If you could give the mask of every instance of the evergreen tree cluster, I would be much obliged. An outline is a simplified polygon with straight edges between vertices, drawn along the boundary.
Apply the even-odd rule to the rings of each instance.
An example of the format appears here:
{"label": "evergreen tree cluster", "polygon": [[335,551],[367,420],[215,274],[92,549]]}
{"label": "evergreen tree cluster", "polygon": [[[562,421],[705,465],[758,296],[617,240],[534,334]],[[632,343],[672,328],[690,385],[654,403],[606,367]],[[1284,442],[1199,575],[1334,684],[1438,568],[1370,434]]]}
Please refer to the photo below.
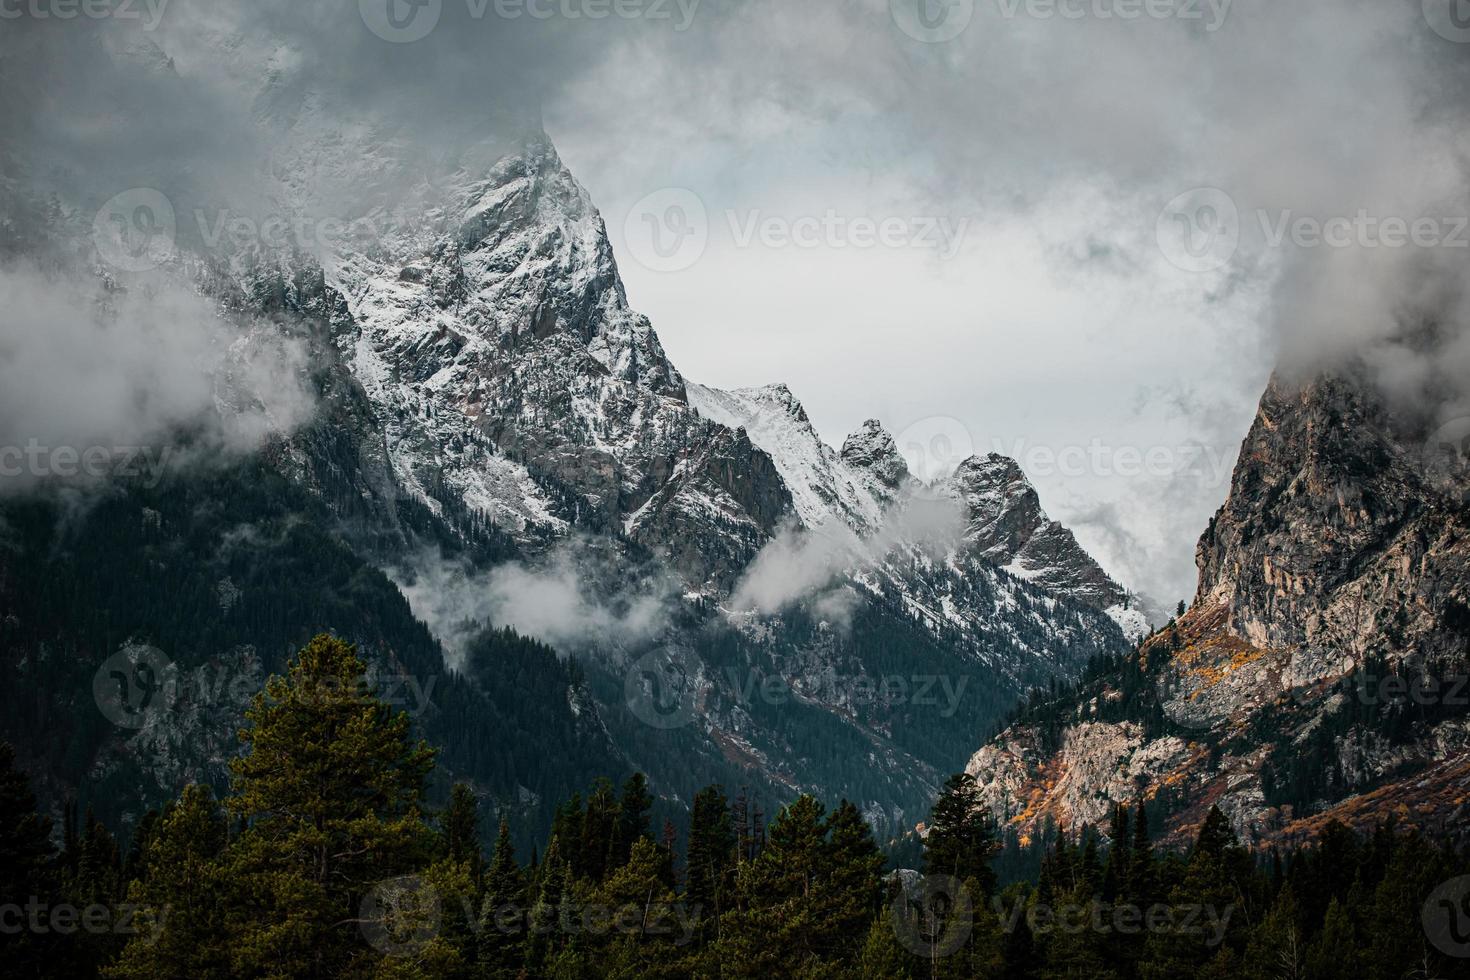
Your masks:
{"label": "evergreen tree cluster", "polygon": [[195,784],[140,823],[125,850],[93,816],[65,810],[59,847],[8,747],[0,747],[0,923],[5,933],[7,975],[29,977],[187,978],[232,977],[659,978],[816,977],[915,980],[919,978],[1381,978],[1470,976],[1470,860],[1389,824],[1364,837],[1332,824],[1309,850],[1260,856],[1241,846],[1221,812],[1212,808],[1187,854],[1154,846],[1146,807],[1116,807],[1106,832],[1059,833],[1041,849],[1036,875],[1001,886],[994,867],[1001,851],[971,775],[949,778],[923,831],[921,869],[889,871],[862,812],[845,800],[831,808],[804,794],[767,820],[749,797],[709,785],[694,797],[686,833],[654,822],[655,798],[643,776],[596,781],[558,806],[546,846],[520,855],[504,819],[489,855],[481,851],[481,802],[472,788],[458,784],[441,811],[426,804],[436,753],[415,735],[409,718],[370,691],[356,648],[323,634],[303,648],[247,709],[227,796]]}

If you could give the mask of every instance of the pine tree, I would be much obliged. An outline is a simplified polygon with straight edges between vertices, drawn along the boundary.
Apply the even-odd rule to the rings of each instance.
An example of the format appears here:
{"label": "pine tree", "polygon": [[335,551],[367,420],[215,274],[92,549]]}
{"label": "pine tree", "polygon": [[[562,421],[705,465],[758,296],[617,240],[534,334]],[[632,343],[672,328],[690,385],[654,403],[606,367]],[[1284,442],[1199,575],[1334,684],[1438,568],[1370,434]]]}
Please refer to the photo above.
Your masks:
{"label": "pine tree", "polygon": [[[124,898],[121,851],[116,840],[88,806],[80,832],[68,834],[68,846],[62,855],[61,898],[66,904],[79,908],[98,906],[113,907]],[[116,935],[83,930],[61,945],[63,972],[75,975],[90,976],[115,957],[124,945],[123,938]]]}
{"label": "pine tree", "polygon": [[[14,750],[8,743],[0,742],[0,891],[1,901],[24,905],[33,897],[45,902],[52,901],[54,885],[50,868],[54,855],[50,841],[51,821],[36,813],[36,801],[25,773],[16,767]],[[18,976],[39,975],[41,962],[45,952],[40,938],[26,930],[6,938],[6,961]]]}
{"label": "pine tree", "polygon": [[794,976],[811,967],[827,950],[823,947],[822,924],[814,915],[813,893],[827,865],[827,846],[823,806],[811,796],[804,795],[777,813],[764,847],[755,859],[742,865],[736,878],[741,910],[727,916],[721,930],[720,957],[725,963],[738,964],[738,976]]}
{"label": "pine tree", "polygon": [[130,888],[129,901],[141,906],[138,921],[142,926],[106,975],[121,980],[192,980],[196,977],[223,976],[230,973],[230,949],[225,940],[231,891],[221,863],[228,837],[225,817],[209,788],[193,785],[162,813],[148,847],[141,878]]}
{"label": "pine tree", "polygon": [[678,877],[676,867],[676,851],[678,839],[677,829],[672,820],[665,818],[658,846],[660,861],[659,869],[660,881],[671,890],[678,888]]}
{"label": "pine tree", "polygon": [[674,976],[676,965],[682,958],[681,951],[694,937],[686,932],[695,928],[694,924],[680,918],[674,891],[663,880],[666,858],[662,847],[641,836],[635,841],[628,861],[610,875],[604,885],[593,894],[593,901],[598,908],[607,910],[618,925],[602,936],[590,937],[601,976],[634,978]]}
{"label": "pine tree", "polygon": [[626,863],[631,854],[634,842],[640,838],[652,839],[650,816],[654,800],[648,789],[646,777],[641,773],[635,773],[624,783],[619,800],[617,821],[611,863],[616,868]]}
{"label": "pine tree", "polygon": [[425,927],[436,932],[434,939],[439,948],[432,952],[438,956],[451,956],[468,970],[476,961],[478,950],[479,909],[483,898],[483,857],[479,837],[479,804],[475,793],[468,785],[460,783],[452,786],[449,804],[440,816],[440,860],[424,871],[438,905],[432,911],[438,921]]}
{"label": "pine tree", "polygon": [[1114,902],[1124,890],[1131,876],[1131,849],[1129,812],[1124,804],[1114,804],[1109,831],[1109,846],[1104,870],[1102,891],[1105,899]]}
{"label": "pine tree", "polygon": [[1100,891],[1102,878],[1102,870],[1098,852],[1097,833],[1090,827],[1084,827],[1082,834],[1083,843],[1078,872],[1079,886],[1088,894],[1089,899]]}
{"label": "pine tree", "polygon": [[483,872],[483,858],[479,838],[479,801],[472,788],[464,783],[456,783],[452,789],[450,801],[440,821],[446,855],[451,862],[466,866],[477,887],[481,884]]}
{"label": "pine tree", "polygon": [[1253,933],[1246,950],[1244,960],[1244,972],[1247,977],[1269,980],[1279,977],[1293,979],[1305,976],[1306,942],[1300,926],[1300,912],[1292,885],[1288,883],[1281,889],[1264,921]]}
{"label": "pine tree", "polygon": [[730,904],[729,895],[733,882],[737,842],[727,798],[718,786],[710,786],[696,794],[693,800],[688,845],[686,900],[692,908],[698,910],[707,935]]}
{"label": "pine tree", "polygon": [[1166,930],[1150,934],[1140,972],[1148,980],[1165,980],[1169,978],[1189,978],[1218,954],[1219,949],[1209,944],[1220,940],[1236,947],[1247,915],[1238,911],[1255,870],[1248,853],[1241,847],[1227,820],[1217,807],[1212,807],[1198,835],[1181,880],[1170,892],[1169,904],[1174,907],[1198,906],[1222,917],[1228,909],[1232,913],[1228,924],[1231,931],[1219,940],[1206,934],[1202,926],[1196,931]]}
{"label": "pine tree", "polygon": [[828,958],[846,963],[865,940],[869,924],[878,913],[881,905],[881,874],[885,861],[873,838],[870,827],[853,804],[844,799],[826,820],[826,871],[817,893],[816,914],[822,918],[826,934],[822,941],[832,952]]}
{"label": "pine tree", "polygon": [[[1120,975],[1110,962],[1110,948],[1106,936],[1085,925],[1080,929],[1069,926],[1053,929],[1048,936],[1046,966],[1040,975],[1047,978],[1088,978],[1092,980],[1112,980]],[[1063,897],[1060,907],[1069,914],[1076,914],[1076,910],[1089,909],[1096,896],[1083,879]]]}
{"label": "pine tree", "polygon": [[990,863],[998,849],[990,821],[980,804],[978,787],[973,776],[967,773],[960,773],[949,778],[939,799],[933,807],[929,832],[925,840],[924,870],[927,875],[945,875],[960,881],[973,880],[980,891],[972,897],[979,903],[993,895],[996,878]]}
{"label": "pine tree", "polygon": [[235,909],[230,936],[238,970],[316,978],[340,975],[353,964],[372,957],[358,927],[382,928],[385,924],[361,922],[363,901],[375,887],[421,868],[435,840],[421,813],[425,782],[434,762],[431,748],[412,741],[409,716],[394,711],[368,690],[364,665],[350,645],[324,634],[311,641],[291,663],[286,677],[272,677],[245,715],[250,725],[239,734],[247,753],[231,763],[234,790],[226,809],[249,825],[230,850],[228,871],[245,898]]}
{"label": "pine tree", "polygon": [[586,815],[582,797],[579,793],[573,793],[571,797],[557,809],[553,817],[551,836],[558,841],[558,856],[566,863],[569,879],[583,875],[583,862],[582,845]]}
{"label": "pine tree", "polygon": [[1360,943],[1361,931],[1352,922],[1347,906],[1334,897],[1328,907],[1320,933],[1308,949],[1306,958],[1307,974],[1315,980],[1358,980],[1369,973],[1370,964],[1364,955]]}
{"label": "pine tree", "polygon": [[863,980],[914,980],[912,966],[915,961],[913,955],[903,948],[893,931],[891,920],[887,915],[875,919],[870,926],[863,945],[858,965],[858,975]]}
{"label": "pine tree", "polygon": [[624,859],[620,852],[618,823],[621,811],[610,780],[600,777],[589,795],[583,820],[580,850],[582,857],[581,875],[594,883],[601,882],[608,872]]}
{"label": "pine tree", "polygon": [[525,877],[516,862],[508,822],[502,818],[495,847],[485,875],[477,957],[481,976],[491,980],[509,980],[517,975],[525,959],[526,893]]}
{"label": "pine tree", "polygon": [[535,902],[530,910],[526,965],[531,975],[540,975],[564,948],[566,936],[562,921],[571,888],[570,865],[561,857],[560,838],[553,837],[547,847],[541,867]]}
{"label": "pine tree", "polygon": [[1141,908],[1146,908],[1154,902],[1156,888],[1153,855],[1150,840],[1147,815],[1144,804],[1141,799],[1136,806],[1132,822],[1132,839],[1128,858],[1130,872],[1124,894],[1128,902]]}

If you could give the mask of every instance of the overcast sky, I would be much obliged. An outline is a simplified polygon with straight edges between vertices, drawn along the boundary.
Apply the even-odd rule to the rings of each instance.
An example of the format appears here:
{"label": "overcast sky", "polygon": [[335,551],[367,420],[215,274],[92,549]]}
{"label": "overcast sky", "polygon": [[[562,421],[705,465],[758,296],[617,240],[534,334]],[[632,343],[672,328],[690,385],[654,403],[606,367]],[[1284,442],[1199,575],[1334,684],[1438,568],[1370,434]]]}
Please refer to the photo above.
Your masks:
{"label": "overcast sky", "polygon": [[[1121,578],[1169,603],[1194,593],[1194,543],[1227,492],[1230,470],[1280,348],[1300,330],[1307,348],[1376,332],[1401,297],[1343,296],[1339,277],[1318,288],[1284,280],[1305,251],[1313,269],[1348,259],[1316,260],[1313,243],[1273,245],[1269,233],[1295,217],[1453,218],[1466,213],[1463,174],[1466,45],[1448,39],[1432,2],[1156,4],[1132,20],[1137,4],[933,3],[931,11],[961,34],[938,43],[910,37],[916,3],[756,3],[703,9],[686,34],[650,32],[616,48],[545,103],[546,127],[607,215],[634,305],[651,315],[673,357],[691,378],[721,387],[787,381],[833,445],[866,418],[881,417],[911,453],[933,433],[965,433],[975,449],[1016,455],[1038,486],[1045,505]],[[651,249],[648,227],[692,199],[667,187],[694,193],[709,241],[669,260]],[[1212,194],[1176,202],[1160,235],[1160,218],[1176,199],[1200,188],[1220,188],[1237,216],[1211,250]],[[856,219],[900,219],[886,245],[857,237]],[[1290,324],[1278,318],[1303,288],[1318,319]],[[1378,262],[1371,243],[1356,256],[1393,275],[1399,255]],[[1181,216],[1195,236],[1193,257],[1177,238]]]}
{"label": "overcast sky", "polygon": [[[1311,362],[1344,349],[1380,349],[1404,316],[1434,316],[1456,328],[1435,361],[1393,349],[1386,371],[1405,392],[1467,374],[1462,294],[1470,234],[1454,220],[1470,211],[1464,176],[1470,24],[1463,0],[1058,0],[419,0],[360,0],[136,3],[141,20],[0,20],[0,132],[95,191],[158,183],[160,161],[197,184],[227,184],[262,155],[259,121],[298,112],[301,95],[391,129],[435,157],[484,131],[541,114],[548,133],[605,214],[634,307],[651,316],[674,361],[690,379],[724,388],[786,381],[833,445],[867,418],[880,418],[916,457],[932,446],[1016,455],[1045,502],[1120,579],[1169,603],[1194,592],[1193,545],[1228,489],[1229,471],[1269,374],[1282,355]],[[115,80],[94,53],[102,42],[156,45],[190,83],[183,90]],[[1357,220],[1326,244],[1293,221]],[[1389,248],[1393,219],[1422,222],[1418,244]]]}

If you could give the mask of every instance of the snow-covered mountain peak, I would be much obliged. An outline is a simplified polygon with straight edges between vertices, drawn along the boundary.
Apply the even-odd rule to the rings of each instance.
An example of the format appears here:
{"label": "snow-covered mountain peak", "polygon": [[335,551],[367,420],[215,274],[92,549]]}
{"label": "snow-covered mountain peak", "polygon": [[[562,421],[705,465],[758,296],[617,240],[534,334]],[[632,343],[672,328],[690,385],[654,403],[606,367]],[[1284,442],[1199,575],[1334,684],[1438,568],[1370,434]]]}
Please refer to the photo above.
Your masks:
{"label": "snow-covered mountain peak", "polygon": [[869,419],[845,440],[841,453],[842,460],[847,464],[870,475],[879,485],[891,493],[899,490],[912,480],[908,466],[893,437],[882,425],[881,421]]}
{"label": "snow-covered mountain peak", "polygon": [[966,538],[980,547],[983,557],[994,558],[1012,554],[1025,544],[1026,539],[1049,520],[1041,507],[1038,494],[1015,460],[993,453],[985,456],[972,456],[961,463],[950,477],[940,483],[940,488],[954,494],[964,503],[971,518]]}
{"label": "snow-covered mountain peak", "polygon": [[964,551],[1005,568],[1011,574],[1110,613],[1132,640],[1148,633],[1147,619],[1134,607],[1134,599],[1079,544],[1070,530],[1050,519],[1042,507],[1038,493],[1015,460],[997,453],[967,458],[949,479],[940,483],[938,490],[952,494],[961,502],[965,513]]}
{"label": "snow-covered mountain peak", "polygon": [[726,391],[689,383],[686,388],[690,405],[703,417],[730,428],[745,430],[753,443],[772,457],[792,497],[797,517],[804,527],[812,529],[832,524],[843,525],[862,535],[877,529],[882,519],[883,502],[866,487],[867,481],[820,439],[798,398],[783,384]]}
{"label": "snow-covered mountain peak", "polygon": [[585,189],[571,174],[544,133],[530,136],[497,163],[486,179],[475,185],[465,201],[457,231],[458,270],[450,263],[449,275],[465,282],[464,298],[472,304],[471,321],[512,345],[561,333],[575,338],[616,377],[682,400],[682,380],[668,360],[649,321],[630,310],[603,219]]}
{"label": "snow-covered mountain peak", "polygon": [[753,388],[737,389],[735,393],[753,402],[767,404],[778,410],[783,411],[797,424],[809,426],[810,422],[803,405],[785,383],[776,383]]}
{"label": "snow-covered mountain peak", "polygon": [[1019,480],[1024,482],[1026,478],[1018,462],[1012,458],[996,453],[990,453],[983,456],[977,455],[969,457],[958,466],[954,475],[955,481],[968,481],[991,482]]}

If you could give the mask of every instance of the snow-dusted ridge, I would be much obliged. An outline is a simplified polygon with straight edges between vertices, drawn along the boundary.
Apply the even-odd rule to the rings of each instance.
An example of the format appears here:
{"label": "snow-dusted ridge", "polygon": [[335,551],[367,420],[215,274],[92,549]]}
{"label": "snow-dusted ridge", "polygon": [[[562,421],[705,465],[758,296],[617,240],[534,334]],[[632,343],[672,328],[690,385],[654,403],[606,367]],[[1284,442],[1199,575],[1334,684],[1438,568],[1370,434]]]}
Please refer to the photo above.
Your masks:
{"label": "snow-dusted ridge", "polygon": [[[944,564],[968,574],[979,574],[976,558],[1042,590],[1100,609],[1134,642],[1148,635],[1152,628],[1136,601],[1081,548],[1070,531],[1050,520],[1041,508],[1035,490],[1014,461],[998,455],[970,458],[932,488],[924,488],[910,473],[890,434],[874,419],[847,438],[841,454],[822,442],[797,398],[785,384],[725,391],[691,383],[687,387],[690,404],[703,416],[748,433],[753,443],[771,456],[790,492],[802,527],[812,532],[840,529],[869,540],[885,531],[920,489],[926,498],[953,501],[961,524],[962,536],[945,548]],[[883,543],[884,552],[867,563],[883,565],[889,551],[913,551],[915,546],[900,533]],[[937,606],[946,620],[961,622],[965,618],[942,600]]]}

